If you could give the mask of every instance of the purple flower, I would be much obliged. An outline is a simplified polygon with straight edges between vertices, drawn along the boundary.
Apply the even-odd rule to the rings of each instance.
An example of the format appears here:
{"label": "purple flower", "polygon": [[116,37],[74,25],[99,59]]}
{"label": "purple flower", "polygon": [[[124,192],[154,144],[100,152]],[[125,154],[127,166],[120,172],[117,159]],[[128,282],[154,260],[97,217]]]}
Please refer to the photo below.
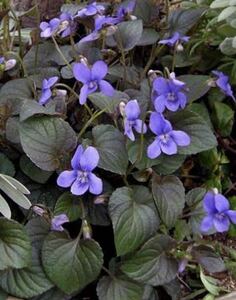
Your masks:
{"label": "purple flower", "polygon": [[117,18],[110,17],[104,16],[100,16],[100,15],[95,18],[95,22],[94,31],[91,32],[91,33],[80,40],[79,43],[89,42],[94,41],[100,38],[101,34],[100,30],[104,28],[105,27],[107,27],[106,35],[110,35],[114,33],[115,31],[114,25],[119,22],[118,21]]}
{"label": "purple flower", "polygon": [[179,261],[178,269],[178,273],[181,273],[185,271],[183,270],[185,270],[188,263],[188,259],[187,258],[183,258],[183,259]]}
{"label": "purple flower", "polygon": [[180,108],[182,108],[183,109],[186,105],[187,101],[187,97],[186,96],[181,90],[185,87],[185,83],[175,79],[175,78],[172,72],[171,74],[172,74],[170,79],[166,79],[163,77],[157,77],[153,82],[153,98],[154,104],[156,111],[162,113],[165,109],[166,108],[171,111],[176,111]]}
{"label": "purple flower", "polygon": [[130,1],[129,1],[127,5],[122,4],[120,5],[119,6],[117,10],[116,15],[117,22],[120,22],[124,20],[126,16],[130,15],[133,11],[135,7],[136,3],[136,0],[132,0]]}
{"label": "purple flower", "polygon": [[56,231],[63,231],[64,229],[62,225],[65,223],[69,222],[69,220],[66,214],[62,214],[55,216],[51,221],[51,230]]}
{"label": "purple flower", "polygon": [[40,24],[40,28],[42,32],[41,32],[40,36],[44,38],[46,38],[50,37],[56,33],[59,28],[59,24],[60,26],[61,20],[58,18],[54,18],[48,22],[41,22]]}
{"label": "purple flower", "polygon": [[60,18],[60,25],[57,33],[58,33],[62,36],[60,37],[65,37],[70,36],[70,34],[74,32],[76,28],[76,24],[72,15],[71,14],[66,12],[67,13],[62,13],[59,18]]}
{"label": "purple flower", "polygon": [[103,14],[104,10],[105,12],[105,7],[101,5],[98,5],[95,0],[94,2],[93,2],[89,4],[84,8],[78,11],[76,17],[84,18],[93,16],[97,14]]}
{"label": "purple flower", "polygon": [[230,221],[235,224],[236,224],[236,211],[228,209],[230,208],[229,202],[222,194],[216,193],[213,191],[208,191],[204,197],[203,202],[203,207],[206,213],[206,215],[203,219],[201,223],[201,230],[202,232],[206,232],[210,230],[213,226],[215,228],[217,232],[224,232],[229,230],[230,222]]}
{"label": "purple flower", "polygon": [[16,61],[15,59],[11,59],[7,60],[3,57],[0,57],[0,65],[4,66],[3,67],[3,71],[7,71],[13,68],[14,68],[15,64],[16,66]]}
{"label": "purple flower", "polygon": [[52,95],[51,87],[58,81],[59,77],[55,76],[56,77],[52,77],[47,80],[48,79],[44,79],[42,85],[42,89],[41,96],[39,100],[39,104],[43,105],[46,104],[51,97]]}
{"label": "purple flower", "polygon": [[188,42],[190,38],[189,36],[182,36],[177,32],[175,32],[172,37],[168,38],[169,39],[164,39],[159,41],[159,44],[163,44],[167,45],[171,47],[175,46],[177,44],[181,44],[183,42]]}
{"label": "purple flower", "polygon": [[124,127],[125,130],[124,134],[128,136],[129,139],[133,141],[135,140],[135,137],[133,132],[133,128],[139,133],[146,133],[147,129],[147,127],[141,119],[139,119],[140,113],[140,108],[138,103],[137,100],[131,100],[126,104],[125,108],[125,112]]}
{"label": "purple flower", "polygon": [[75,195],[82,195],[88,190],[93,194],[97,195],[101,193],[103,187],[102,180],[91,172],[97,167],[99,159],[99,155],[97,150],[93,147],[90,146],[85,149],[85,151],[81,144],[77,149],[71,161],[72,170],[68,171],[63,171],[59,176],[57,180],[57,184],[62,187],[71,187],[71,193]]}
{"label": "purple flower", "polygon": [[91,68],[91,69],[86,65],[82,63],[78,63],[74,64],[73,69],[73,73],[75,78],[79,81],[83,83],[83,86],[80,91],[80,103],[82,106],[85,102],[86,104],[87,96],[90,94],[95,92],[96,90],[100,89],[100,91],[104,94],[108,96],[112,96],[114,93],[114,88],[106,81],[102,79],[106,76],[106,75],[108,71],[108,68],[106,63],[102,61],[96,61]]}
{"label": "purple flower", "polygon": [[4,64],[5,60],[5,58],[4,57],[0,57],[0,64]]}
{"label": "purple flower", "polygon": [[190,138],[184,131],[173,130],[170,122],[164,118],[162,114],[153,112],[150,117],[150,123],[149,125],[151,130],[156,136],[156,137],[152,144],[148,145],[147,154],[149,158],[154,159],[158,157],[162,152],[168,155],[172,155],[177,153],[177,146],[188,146],[190,143]]}
{"label": "purple flower", "polygon": [[215,70],[211,72],[217,76],[216,83],[216,84],[225,95],[232,97],[233,100],[236,101],[235,97],[234,97],[232,89],[230,84],[229,83],[229,77],[222,72]]}

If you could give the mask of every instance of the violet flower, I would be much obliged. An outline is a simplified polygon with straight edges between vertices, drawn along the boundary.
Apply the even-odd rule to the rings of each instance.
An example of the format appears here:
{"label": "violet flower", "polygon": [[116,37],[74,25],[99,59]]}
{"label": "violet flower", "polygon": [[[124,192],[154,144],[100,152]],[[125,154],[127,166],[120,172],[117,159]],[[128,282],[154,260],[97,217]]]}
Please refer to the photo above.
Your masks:
{"label": "violet flower", "polygon": [[206,215],[203,219],[201,223],[201,230],[202,232],[206,232],[213,228],[214,227],[215,228],[217,232],[225,232],[229,230],[230,222],[236,224],[236,211],[228,209],[230,208],[229,202],[223,195],[218,193],[218,191],[210,191],[205,194],[203,201],[203,207],[206,213]]}
{"label": "violet flower", "polygon": [[53,77],[52,77],[47,80],[48,79],[44,79],[42,85],[42,90],[41,95],[39,100],[39,104],[43,105],[46,104],[51,97],[52,96],[52,92],[51,89],[56,82],[58,81],[59,77],[57,76]]}
{"label": "violet flower", "polygon": [[126,17],[132,13],[134,9],[136,4],[136,0],[133,0],[129,1],[127,5],[122,4],[120,5],[119,6],[115,15],[116,15],[117,23],[119,23],[123,21]]}
{"label": "violet flower", "polygon": [[70,13],[66,12],[64,13],[62,13],[59,18],[60,18],[60,24],[57,33],[61,35],[62,38],[69,36],[74,32],[76,28],[76,24],[73,17]]}
{"label": "violet flower", "polygon": [[90,69],[87,65],[86,65],[82,63],[78,63],[74,64],[73,69],[73,73],[75,78],[79,81],[83,83],[83,86],[80,91],[80,104],[82,105],[86,103],[87,97],[89,94],[93,93],[99,89],[104,94],[108,96],[112,96],[114,93],[114,88],[106,81],[102,79],[106,76],[106,75],[108,71],[108,68],[106,63],[102,61],[97,61],[97,63],[96,61]]}
{"label": "violet flower", "polygon": [[185,43],[183,42],[188,42],[190,38],[189,36],[182,36],[177,32],[175,32],[170,38],[161,40],[160,39],[159,44],[163,44],[168,46],[173,47],[178,44]]}
{"label": "violet flower", "polygon": [[3,67],[3,71],[7,71],[15,67],[16,63],[16,60],[14,59],[10,59],[6,60],[4,57],[0,57],[0,65],[4,66]]}
{"label": "violet flower", "polygon": [[157,77],[153,82],[153,91],[152,89],[153,95],[152,99],[153,98],[155,109],[158,112],[162,113],[165,109],[166,108],[171,111],[176,111],[180,108],[182,108],[183,109],[186,105],[187,101],[187,97],[186,96],[182,91],[185,86],[185,83],[178,80],[174,77],[173,73],[170,74],[172,74],[170,79],[166,79],[163,77]]}
{"label": "violet flower", "polygon": [[130,100],[125,106],[125,111],[124,128],[125,130],[124,134],[127,135],[130,140],[134,141],[135,139],[134,132],[133,134],[133,130],[134,128],[136,132],[141,133],[146,133],[147,129],[147,127],[145,123],[140,119],[139,120],[140,112],[140,108],[138,103],[137,100]]}
{"label": "violet flower", "polygon": [[172,155],[177,153],[177,146],[188,146],[190,143],[190,138],[185,132],[177,130],[173,130],[171,123],[163,117],[163,115],[159,113],[153,112],[150,117],[150,123],[149,125],[151,130],[156,136],[155,140],[149,145],[147,150],[147,154],[149,158],[154,159],[158,157],[162,152],[168,155]]}
{"label": "violet flower", "polygon": [[75,17],[84,18],[93,16],[97,14],[103,14],[104,10],[105,12],[105,7],[101,5],[98,5],[95,0],[94,2],[91,3],[86,5],[86,7],[78,11],[78,12]]}
{"label": "violet flower", "polygon": [[229,96],[235,101],[236,101],[235,97],[234,97],[232,89],[230,84],[229,83],[229,77],[222,72],[215,70],[211,72],[218,77],[217,78],[215,82],[216,84],[225,95]]}
{"label": "violet flower", "polygon": [[66,214],[63,213],[63,214],[58,215],[54,217],[53,218],[51,221],[51,230],[56,231],[63,231],[64,229],[62,225],[65,223],[69,222],[69,220]]}
{"label": "violet flower", "polygon": [[99,155],[97,149],[90,146],[85,149],[80,145],[77,149],[71,161],[72,170],[68,171],[63,171],[59,176],[57,180],[57,184],[61,187],[71,187],[71,193],[75,195],[82,195],[88,190],[93,194],[97,195],[101,193],[103,188],[102,180],[91,172],[97,167],[99,159]]}
{"label": "violet flower", "polygon": [[101,28],[102,30],[105,26],[107,28],[106,30],[106,34],[107,36],[112,35],[115,31],[116,30],[114,26],[118,21],[118,18],[103,16],[100,15],[95,18],[95,24],[94,29],[91,33],[80,40],[79,43],[89,42],[94,41],[100,38],[101,34]]}
{"label": "violet flower", "polygon": [[61,21],[59,18],[54,18],[48,22],[41,22],[40,25],[41,32],[40,35],[42,38],[48,38],[55,34],[56,34],[57,30],[58,31]]}

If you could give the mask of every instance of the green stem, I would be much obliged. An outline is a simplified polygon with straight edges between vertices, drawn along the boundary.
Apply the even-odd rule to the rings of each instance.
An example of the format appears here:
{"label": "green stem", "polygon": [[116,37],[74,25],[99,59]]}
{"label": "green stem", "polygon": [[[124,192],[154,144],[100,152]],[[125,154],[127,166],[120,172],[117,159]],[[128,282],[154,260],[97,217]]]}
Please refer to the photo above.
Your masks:
{"label": "green stem", "polygon": [[78,135],[78,139],[80,139],[83,134],[84,134],[86,130],[94,120],[98,117],[107,110],[105,109],[104,109],[100,111],[96,111],[93,115],[87,122],[81,130]]}
{"label": "green stem", "polygon": [[106,267],[102,266],[102,269],[114,280],[116,280],[116,278]]}
{"label": "green stem", "polygon": [[56,48],[56,49],[61,56],[65,63],[68,67],[69,69],[73,69],[72,68],[70,64],[65,57],[60,48],[54,36],[52,36],[52,39]]}

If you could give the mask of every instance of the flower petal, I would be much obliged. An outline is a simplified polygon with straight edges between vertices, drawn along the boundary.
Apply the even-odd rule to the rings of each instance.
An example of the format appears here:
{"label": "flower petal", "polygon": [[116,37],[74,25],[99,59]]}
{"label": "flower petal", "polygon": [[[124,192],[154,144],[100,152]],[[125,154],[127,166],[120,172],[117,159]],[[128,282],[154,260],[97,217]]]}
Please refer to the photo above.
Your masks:
{"label": "flower petal", "polygon": [[232,210],[228,210],[226,213],[227,215],[230,219],[232,223],[236,224],[236,211]]}
{"label": "flower petal", "polygon": [[177,153],[177,146],[173,139],[170,137],[168,141],[169,142],[160,142],[160,147],[163,153],[167,154],[168,155],[172,155]]}
{"label": "flower petal", "polygon": [[62,231],[65,229],[61,226],[65,223],[69,222],[69,220],[66,214],[59,214],[61,215],[54,216],[52,220],[51,221],[51,230],[58,231]]}
{"label": "flower petal", "polygon": [[74,181],[76,180],[77,176],[77,172],[73,170],[69,171],[64,171],[61,173],[60,174],[58,178],[57,179],[57,185],[61,187],[66,187],[64,188],[71,186]]}
{"label": "flower petal", "polygon": [[135,139],[135,137],[132,129],[132,125],[130,125],[130,122],[126,119],[125,118],[124,125],[124,130],[125,128],[124,134],[132,141],[136,140]]}
{"label": "flower petal", "polygon": [[90,146],[86,148],[86,149],[81,156],[80,161],[80,165],[82,170],[85,171],[91,171],[95,168],[97,167],[99,160],[99,154],[95,147]]}
{"label": "flower petal", "polygon": [[168,93],[169,92],[169,88],[168,81],[163,77],[160,77],[156,78],[153,82],[153,88],[159,95]]}
{"label": "flower petal", "polygon": [[152,132],[156,134],[156,135],[160,135],[162,134],[165,127],[165,120],[162,114],[154,112],[152,113],[151,113],[149,126]]}
{"label": "flower petal", "polygon": [[185,108],[187,102],[187,98],[185,94],[181,92],[179,92],[177,93],[178,97],[180,106],[182,109]]}
{"label": "flower petal", "polygon": [[79,81],[85,84],[89,82],[91,79],[91,72],[89,68],[89,67],[82,63],[75,63],[73,66],[73,73],[75,78]]}
{"label": "flower petal", "polygon": [[219,194],[216,194],[215,197],[215,206],[218,212],[223,212],[229,210],[230,204],[229,206],[229,202],[223,195]]}
{"label": "flower petal", "polygon": [[101,91],[101,92],[107,96],[113,96],[114,94],[114,89],[111,84],[104,80],[100,80],[99,83],[99,87]]}
{"label": "flower petal", "polygon": [[100,37],[100,33],[96,31],[93,31],[91,34],[87,35],[81,39],[80,38],[79,44],[81,44],[85,42],[91,42],[96,40]]}
{"label": "flower petal", "polygon": [[225,232],[229,230],[230,222],[228,217],[226,215],[225,217],[221,217],[221,218],[214,217],[213,220],[214,225],[217,232]]}
{"label": "flower petal", "polygon": [[183,131],[172,130],[170,134],[170,135],[178,146],[188,146],[190,143],[190,138],[188,134],[187,134]]}
{"label": "flower petal", "polygon": [[44,89],[46,90],[42,90],[41,96],[39,100],[39,104],[43,105],[46,104],[51,97],[52,93],[50,89]]}
{"label": "flower petal", "polygon": [[103,188],[103,184],[101,179],[94,174],[92,173],[90,173],[89,176],[89,189],[90,193],[97,195],[102,193]]}
{"label": "flower petal", "polygon": [[47,84],[49,89],[51,87],[58,81],[59,77],[58,76],[54,76],[54,77],[49,78]]}
{"label": "flower petal", "polygon": [[166,99],[165,95],[161,95],[157,97],[154,101],[154,106],[156,111],[160,113],[162,113],[165,109],[165,105]]}
{"label": "flower petal", "polygon": [[178,110],[180,105],[179,100],[179,99],[174,100],[176,101],[167,100],[165,104],[167,109],[174,112]]}
{"label": "flower petal", "polygon": [[207,232],[208,231],[212,228],[213,224],[213,220],[212,216],[208,216],[204,217],[202,221],[200,226],[200,230],[203,232]]}
{"label": "flower petal", "polygon": [[92,67],[91,72],[93,81],[94,80],[98,80],[98,81],[104,78],[106,75],[108,71],[108,69],[107,65],[104,61],[100,60],[100,61],[95,62]]}
{"label": "flower petal", "polygon": [[137,119],[139,117],[140,113],[140,108],[138,103],[137,100],[130,100],[125,106],[125,113],[126,117],[129,121],[133,121]]}
{"label": "flower petal", "polygon": [[203,207],[205,212],[209,214],[213,214],[217,213],[217,211],[215,205],[215,195],[212,191],[208,191],[205,195],[203,199]]}
{"label": "flower petal", "polygon": [[74,195],[82,195],[87,191],[89,187],[89,183],[87,182],[82,183],[78,180],[77,180],[72,184],[71,189],[71,193]]}
{"label": "flower petal", "polygon": [[71,161],[71,165],[74,170],[78,170],[80,167],[80,160],[82,155],[84,151],[83,146],[81,145],[79,145],[76,150],[73,156]]}
{"label": "flower petal", "polygon": [[80,91],[79,101],[81,105],[85,104],[87,100],[87,96],[90,94],[89,89],[87,84],[83,85],[83,86]]}
{"label": "flower petal", "polygon": [[147,151],[147,155],[150,159],[154,159],[158,157],[161,153],[160,144],[158,139],[156,138],[153,142],[153,143],[148,146]]}
{"label": "flower petal", "polygon": [[147,127],[146,125],[142,120],[138,119],[135,121],[134,128],[137,132],[141,134],[143,133],[143,134],[147,132]]}

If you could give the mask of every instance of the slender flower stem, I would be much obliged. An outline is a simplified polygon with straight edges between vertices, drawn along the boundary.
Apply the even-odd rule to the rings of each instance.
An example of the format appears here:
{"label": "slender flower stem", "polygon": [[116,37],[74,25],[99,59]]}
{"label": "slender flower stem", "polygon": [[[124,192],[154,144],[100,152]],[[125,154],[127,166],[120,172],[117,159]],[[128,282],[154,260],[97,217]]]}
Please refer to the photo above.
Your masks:
{"label": "slender flower stem", "polygon": [[116,278],[106,267],[102,266],[102,269],[114,280],[116,280]]}
{"label": "slender flower stem", "polygon": [[81,130],[78,135],[78,139],[82,137],[82,136],[85,132],[86,130],[94,120],[106,111],[106,109],[104,109],[100,111],[96,111],[93,115],[87,122]]}
{"label": "slender flower stem", "polygon": [[62,52],[54,36],[52,34],[52,39],[56,48],[56,49],[61,56],[65,63],[68,67],[69,69],[73,69],[72,68],[70,64],[67,60],[63,53]]}

